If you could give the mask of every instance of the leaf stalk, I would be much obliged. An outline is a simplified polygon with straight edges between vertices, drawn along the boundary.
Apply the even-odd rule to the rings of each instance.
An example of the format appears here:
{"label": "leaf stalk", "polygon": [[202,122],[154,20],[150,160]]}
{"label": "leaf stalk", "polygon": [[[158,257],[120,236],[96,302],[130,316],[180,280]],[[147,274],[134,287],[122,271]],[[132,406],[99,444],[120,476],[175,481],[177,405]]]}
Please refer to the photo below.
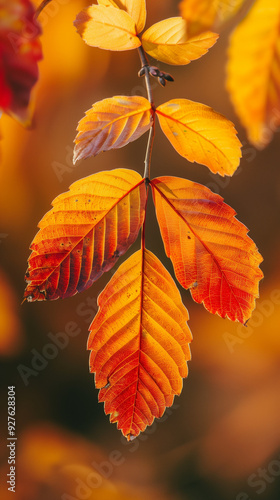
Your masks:
{"label": "leaf stalk", "polygon": [[153,122],[151,127],[149,133],[144,164],[144,178],[149,180],[150,174],[150,169],[152,152],[154,140],[155,133],[154,112],[155,108],[153,99],[150,76],[150,68],[148,59],[142,45],[138,49],[140,60],[142,65],[140,70],[144,71],[147,94],[148,99],[151,105],[153,116]]}

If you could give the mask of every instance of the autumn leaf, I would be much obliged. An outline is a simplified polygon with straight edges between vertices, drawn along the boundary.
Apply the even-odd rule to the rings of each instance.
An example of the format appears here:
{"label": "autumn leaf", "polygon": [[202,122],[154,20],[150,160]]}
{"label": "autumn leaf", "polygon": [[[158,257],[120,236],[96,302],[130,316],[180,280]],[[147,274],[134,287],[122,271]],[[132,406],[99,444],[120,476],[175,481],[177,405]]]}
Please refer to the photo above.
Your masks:
{"label": "autumn leaf", "polygon": [[240,153],[241,144],[236,135],[236,131],[233,124],[223,116],[208,106],[185,99],[174,99],[159,106],[156,111],[162,130],[173,146],[178,153],[189,161],[200,163],[206,166],[214,173],[218,173],[223,176],[233,174],[238,166],[240,161],[241,151]]}
{"label": "autumn leaf", "polygon": [[257,0],[246,18],[235,30],[230,41],[227,86],[236,111],[242,123],[247,130],[249,140],[257,147],[261,149],[269,143],[280,124],[280,2],[273,0]]}
{"label": "autumn leaf", "polygon": [[0,0],[0,109],[15,118],[26,126],[30,122],[31,114],[29,108],[31,90],[35,84],[38,78],[38,62],[42,57],[41,46],[39,40],[41,29],[38,23],[33,19],[35,11],[32,3],[28,0]]}
{"label": "autumn leaf", "polygon": [[182,17],[187,21],[188,31],[189,35],[193,36],[214,27],[217,28],[231,17],[237,13],[244,3],[244,0],[182,0],[179,6]]}
{"label": "autumn leaf", "polygon": [[207,310],[222,317],[243,323],[249,318],[255,306],[255,299],[258,295],[258,283],[263,275],[258,266],[262,260],[253,241],[247,235],[248,229],[234,217],[236,213],[233,209],[224,203],[222,198],[202,185],[184,179],[173,177],[161,177],[151,181],[157,217],[167,256],[171,258],[177,279],[184,288],[190,289],[193,299],[199,303],[203,303]]}
{"label": "autumn leaf", "polygon": [[134,49],[141,46],[141,42],[137,35],[135,22],[131,16],[126,11],[113,7],[102,5],[92,5],[78,14],[74,24],[83,40],[89,45],[103,49],[119,51]]}
{"label": "autumn leaf", "polygon": [[137,30],[137,34],[141,32],[144,29],[146,21],[146,0],[98,0],[98,5],[111,6],[124,10],[131,16],[134,21],[136,25]]}
{"label": "autumn leaf", "polygon": [[28,270],[26,274],[27,287],[23,296],[29,301],[63,298],[71,296],[86,289],[106,271],[110,270],[119,257],[124,254],[137,237],[140,228],[143,222],[146,200],[146,190],[144,181],[137,172],[125,169],[117,169],[110,171],[100,172],[80,180],[71,185],[69,191],[58,196],[53,202],[53,209],[47,213],[39,223],[39,230],[31,245],[32,254],[29,258]]}
{"label": "autumn leaf", "polygon": [[151,127],[153,121],[151,105],[148,100],[140,96],[117,96],[105,99],[94,104],[91,109],[86,112],[86,116],[80,121],[77,129],[79,132],[75,138],[74,163],[80,159],[84,159],[90,156],[94,156],[103,151],[122,147],[131,142],[137,139]]}
{"label": "autumn leaf", "polygon": [[207,32],[191,38],[187,34],[186,22],[180,17],[173,17],[175,18],[166,19],[155,24],[145,31],[142,37],[143,48],[148,54],[156,59],[168,64],[177,65],[185,65],[207,53],[209,48],[214,45],[218,37],[218,35],[211,32]]}
{"label": "autumn leaf", "polygon": [[99,310],[90,327],[88,347],[91,351],[90,358],[90,370],[95,373],[95,383],[97,388],[101,388],[98,400],[105,402],[105,413],[110,415],[110,422],[118,422],[118,427],[129,440],[135,437],[157,418],[161,417],[167,406],[171,406],[175,395],[182,391],[182,377],[186,377],[188,372],[186,361],[190,359],[189,344],[192,338],[191,333],[187,325],[188,313],[182,303],[180,295],[173,280],[156,256],[149,251],[142,248],[121,265],[98,298]]}

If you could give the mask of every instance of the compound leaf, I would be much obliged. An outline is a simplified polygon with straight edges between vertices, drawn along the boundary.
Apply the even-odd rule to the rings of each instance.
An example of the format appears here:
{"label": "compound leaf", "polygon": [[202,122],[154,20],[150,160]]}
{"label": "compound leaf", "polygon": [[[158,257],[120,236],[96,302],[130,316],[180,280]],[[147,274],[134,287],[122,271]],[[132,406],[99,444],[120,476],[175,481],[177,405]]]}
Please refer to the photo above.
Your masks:
{"label": "compound leaf", "polygon": [[97,388],[101,388],[98,400],[105,402],[105,413],[110,415],[110,422],[118,422],[118,427],[129,440],[135,437],[157,418],[161,417],[167,406],[171,406],[175,395],[182,391],[182,378],[187,376],[188,370],[186,361],[190,359],[189,344],[192,338],[187,323],[188,313],[181,300],[180,294],[172,278],[156,256],[149,251],[142,248],[121,265],[98,298],[99,310],[90,327],[88,347],[91,351],[90,358],[90,370],[95,373],[95,383]]}
{"label": "compound leaf", "polygon": [[255,306],[255,299],[258,295],[258,283],[263,275],[259,267],[262,258],[253,242],[247,235],[248,229],[235,218],[235,211],[223,202],[223,198],[201,185],[184,179],[173,177],[161,177],[151,181],[157,217],[167,256],[171,258],[176,276],[181,285],[186,289],[190,288],[193,299],[199,303],[203,303],[207,310],[222,317],[243,323],[249,318]]}
{"label": "compound leaf", "polygon": [[235,30],[230,40],[227,86],[237,113],[248,134],[249,140],[257,147],[261,149],[269,143],[280,124],[280,2],[273,0],[257,0],[246,18]]}
{"label": "compound leaf", "polygon": [[194,37],[188,37],[186,23],[181,17],[173,17],[175,18],[166,19],[155,24],[145,31],[142,37],[142,41],[143,47],[147,53],[156,59],[168,64],[177,65],[185,65],[207,53],[209,48],[214,45],[219,35],[210,32],[206,32]]}
{"label": "compound leaf", "polygon": [[191,162],[196,162],[205,165],[213,172],[222,175],[232,175],[240,163],[241,151],[240,153],[241,144],[236,135],[236,131],[233,124],[223,116],[207,106],[199,103],[184,99],[173,99],[159,106],[156,111],[162,130],[177,152]]}
{"label": "compound leaf", "polygon": [[137,139],[151,127],[153,121],[151,105],[148,100],[140,96],[116,96],[114,97],[105,99],[94,104],[91,109],[87,111],[85,117],[80,121],[77,129],[78,133],[75,139],[74,159],[74,163],[80,159],[84,159],[90,156],[94,156],[103,151],[122,147],[131,142]]}
{"label": "compound leaf", "polygon": [[28,264],[28,270],[26,274],[27,287],[23,296],[29,301],[63,298],[71,296],[86,289],[106,271],[110,270],[119,257],[125,253],[130,246],[136,239],[144,218],[146,199],[146,190],[144,181],[137,172],[125,169],[117,169],[110,171],[100,172],[80,180],[71,185],[69,191],[58,196],[53,202],[53,209],[47,213],[39,223],[39,230],[31,245],[32,252]]}
{"label": "compound leaf", "polygon": [[83,40],[89,45],[103,49],[118,51],[134,49],[141,46],[141,42],[137,35],[135,22],[127,12],[118,8],[102,5],[92,5],[78,14],[74,24]]}

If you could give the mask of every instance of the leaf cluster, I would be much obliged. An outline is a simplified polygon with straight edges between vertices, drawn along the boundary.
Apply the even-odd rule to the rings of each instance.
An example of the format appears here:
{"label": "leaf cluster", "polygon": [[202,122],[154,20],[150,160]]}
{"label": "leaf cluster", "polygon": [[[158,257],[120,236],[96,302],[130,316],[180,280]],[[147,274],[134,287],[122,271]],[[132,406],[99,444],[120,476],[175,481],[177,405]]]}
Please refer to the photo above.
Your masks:
{"label": "leaf cluster", "polygon": [[53,207],[39,223],[39,231],[33,241],[26,276],[27,286],[24,297],[29,301],[65,298],[85,290],[105,272],[109,270],[134,242],[141,229],[141,248],[120,266],[98,298],[99,310],[90,327],[88,346],[90,352],[90,369],[95,375],[96,387],[100,389],[99,400],[105,402],[105,411],[128,439],[134,438],[164,412],[182,390],[182,378],[187,376],[187,362],[190,358],[191,333],[187,324],[189,316],[173,279],[155,255],[146,248],[145,235],[148,194],[152,192],[158,222],[166,253],[172,262],[176,278],[182,287],[190,290],[194,301],[203,303],[208,312],[243,323],[249,319],[258,296],[258,284],[263,275],[258,266],[262,259],[245,226],[235,218],[235,211],[225,203],[221,197],[198,183],[175,177],[151,178],[151,155],[157,119],[164,134],[178,153],[189,161],[201,163],[219,175],[232,175],[239,165],[241,145],[231,122],[208,106],[185,99],[173,99],[155,108],[149,78],[156,77],[161,85],[173,80],[170,75],[149,64],[147,53],[165,63],[183,65],[204,55],[217,39],[217,35],[209,31],[189,36],[184,18],[176,17],[159,22],[145,31],[146,7],[144,0],[99,0],[97,5],[92,5],[78,15],[74,24],[87,45],[116,51],[137,49],[141,60],[140,76],[145,76],[148,98],[136,96],[115,96],[95,103],[78,124],[78,133],[75,140],[74,162],[113,149],[120,148],[149,132],[143,177],[134,170],[116,169],[91,175],[74,183],[69,191],[58,196],[53,203]]}

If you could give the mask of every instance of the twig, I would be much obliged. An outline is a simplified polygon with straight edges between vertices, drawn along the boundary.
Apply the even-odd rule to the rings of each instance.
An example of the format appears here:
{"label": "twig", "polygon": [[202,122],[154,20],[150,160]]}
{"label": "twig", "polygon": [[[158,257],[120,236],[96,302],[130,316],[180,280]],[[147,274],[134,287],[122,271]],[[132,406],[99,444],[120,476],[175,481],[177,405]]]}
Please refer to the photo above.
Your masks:
{"label": "twig", "polygon": [[153,116],[153,122],[151,127],[149,131],[149,135],[147,145],[145,158],[144,165],[144,178],[148,180],[150,176],[150,172],[151,158],[153,145],[155,132],[154,113],[154,104],[151,86],[150,75],[149,71],[150,69],[149,63],[144,50],[142,46],[138,47],[138,51],[142,66],[140,70],[145,71],[145,81],[148,99],[151,105]]}

